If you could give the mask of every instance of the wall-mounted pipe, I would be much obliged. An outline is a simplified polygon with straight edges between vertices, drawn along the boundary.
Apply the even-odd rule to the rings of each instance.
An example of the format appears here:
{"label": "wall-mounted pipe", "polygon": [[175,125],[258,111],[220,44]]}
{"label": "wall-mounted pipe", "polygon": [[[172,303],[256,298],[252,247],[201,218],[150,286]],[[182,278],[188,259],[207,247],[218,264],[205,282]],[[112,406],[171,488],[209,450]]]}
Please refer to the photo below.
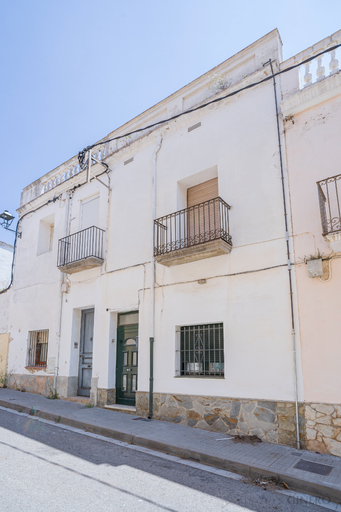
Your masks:
{"label": "wall-mounted pipe", "polygon": [[[298,400],[297,369],[297,361],[296,342],[295,329],[294,310],[293,299],[292,272],[292,267],[289,242],[288,219],[286,202],[283,165],[282,148],[281,142],[280,127],[278,105],[276,85],[276,80],[274,75],[273,77],[273,83],[275,104],[277,125],[277,132],[279,152],[281,177],[283,206],[284,212],[285,226],[287,257],[287,262],[289,285],[289,290],[291,313],[291,327],[292,333],[293,355],[294,383],[295,407],[296,438],[296,445],[297,449],[300,449],[300,436],[299,423]],[[270,58],[268,62],[270,64],[272,76],[274,74],[272,60]]]}
{"label": "wall-mounted pipe", "polygon": [[[59,366],[60,344],[62,324],[63,295],[63,286],[66,276],[64,273],[61,273],[60,280],[59,299],[59,303],[57,321],[56,344],[56,350],[54,372],[54,381],[53,385],[54,393],[57,394],[57,381]],[[67,195],[66,203],[65,224],[65,236],[70,235],[71,223],[71,219],[73,192],[68,190]]]}
{"label": "wall-mounted pipe", "polygon": [[150,305],[150,339],[149,337],[150,345],[150,367],[149,390],[149,418],[153,418],[153,388],[154,378],[153,374],[154,346],[155,310],[155,275],[154,238],[154,223],[156,216],[156,169],[157,155],[161,147],[162,141],[162,136],[157,136],[157,145],[153,154],[152,186],[152,226],[151,249],[151,282]]}

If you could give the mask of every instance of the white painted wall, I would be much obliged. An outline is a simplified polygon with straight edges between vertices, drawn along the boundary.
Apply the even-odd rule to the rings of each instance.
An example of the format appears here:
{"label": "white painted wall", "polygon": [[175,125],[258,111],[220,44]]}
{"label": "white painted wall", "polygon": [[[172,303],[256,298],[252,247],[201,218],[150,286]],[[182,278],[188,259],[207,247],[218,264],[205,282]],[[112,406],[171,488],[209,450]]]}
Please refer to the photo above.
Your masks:
{"label": "white painted wall", "polygon": [[[56,266],[57,240],[67,234],[66,225],[73,234],[82,228],[82,204],[99,194],[98,227],[107,230],[107,259],[103,267],[71,274],[69,291],[63,295],[59,375],[77,377],[78,371],[81,309],[95,308],[93,372],[100,388],[115,388],[116,340],[117,313],[139,309],[139,361],[138,390],[148,391],[149,367],[150,272],[152,225],[152,160],[158,134],[162,136],[162,146],[157,158],[157,217],[171,213],[184,206],[186,188],[218,175],[219,194],[231,206],[230,222],[233,245],[231,254],[168,268],[156,263],[155,320],[155,392],[284,400],[294,400],[289,293],[287,275],[285,238],[275,110],[272,83],[267,83],[194,113],[182,117],[142,136],[128,146],[105,159],[111,170],[111,189],[109,205],[107,188],[95,180],[74,190],[67,223],[65,196],[23,219],[22,225],[23,237],[19,242],[10,320],[12,337],[9,358],[18,373],[24,373],[28,331],[49,328],[49,357],[54,357],[59,305],[60,273]],[[225,379],[175,377],[176,326],[210,323],[224,322]],[[274,31],[215,70],[217,74],[231,68],[233,83],[243,80],[236,87],[261,79],[267,72],[261,64],[270,58],[278,62],[281,58],[278,32]],[[137,126],[145,125],[148,116],[164,116],[168,110],[186,108],[205,99],[210,76],[205,75],[132,122]],[[20,215],[74,186],[86,182],[84,172],[37,198],[38,185],[34,184],[23,191]],[[52,250],[37,256],[40,223],[49,216],[54,217],[54,241]],[[200,121],[202,126],[190,133],[187,128]],[[104,168],[99,165],[93,167],[93,174],[101,172]],[[303,398],[302,378],[300,373],[300,398]],[[124,161],[132,157],[133,163],[124,166]],[[206,285],[197,284],[200,279],[207,279]],[[250,273],[271,267],[277,268]]]}
{"label": "white painted wall", "polygon": [[12,264],[13,256],[13,246],[9,244],[0,241],[0,290],[7,288],[10,282]]}

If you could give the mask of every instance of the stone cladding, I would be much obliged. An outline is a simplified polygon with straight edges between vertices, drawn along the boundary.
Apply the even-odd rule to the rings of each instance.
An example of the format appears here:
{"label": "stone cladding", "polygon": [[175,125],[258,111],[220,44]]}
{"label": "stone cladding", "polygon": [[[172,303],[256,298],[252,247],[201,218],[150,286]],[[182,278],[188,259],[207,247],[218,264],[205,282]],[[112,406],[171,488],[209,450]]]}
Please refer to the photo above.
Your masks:
{"label": "stone cladding", "polygon": [[[250,436],[254,435],[263,440],[272,443],[296,447],[295,426],[295,403],[289,403],[259,400],[235,399],[219,397],[209,397],[153,393],[153,404],[154,418],[193,427],[234,435]],[[137,392],[136,408],[139,415],[148,417],[148,392]],[[304,407],[300,405],[301,442],[303,447],[305,446]]]}
{"label": "stone cladding", "polygon": [[306,430],[307,442],[307,448],[317,452],[330,454],[341,457],[341,405],[337,405],[316,403],[310,403],[305,405]]}

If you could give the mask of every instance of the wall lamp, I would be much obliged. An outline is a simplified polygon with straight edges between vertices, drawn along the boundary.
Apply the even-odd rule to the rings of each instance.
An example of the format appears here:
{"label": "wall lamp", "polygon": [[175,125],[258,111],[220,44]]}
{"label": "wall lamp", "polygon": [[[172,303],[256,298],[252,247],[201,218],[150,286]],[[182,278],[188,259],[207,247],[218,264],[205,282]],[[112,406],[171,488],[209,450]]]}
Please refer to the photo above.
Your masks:
{"label": "wall lamp", "polygon": [[[14,219],[14,216],[10,214],[6,209],[4,212],[0,214],[0,224],[3,228],[12,232],[16,233],[16,230],[10,229],[10,227]],[[17,233],[18,237],[21,238],[21,233]]]}

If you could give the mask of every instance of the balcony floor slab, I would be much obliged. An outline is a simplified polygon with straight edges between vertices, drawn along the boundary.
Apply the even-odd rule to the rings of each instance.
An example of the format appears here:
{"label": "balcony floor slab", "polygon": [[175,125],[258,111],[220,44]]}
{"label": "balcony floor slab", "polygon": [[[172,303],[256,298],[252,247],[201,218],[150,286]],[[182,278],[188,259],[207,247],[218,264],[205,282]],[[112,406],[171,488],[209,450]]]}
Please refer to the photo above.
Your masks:
{"label": "balcony floor slab", "polygon": [[219,240],[214,240],[182,249],[172,251],[168,253],[154,257],[157,263],[168,266],[178,265],[212,257],[213,257],[231,253],[232,246],[220,238]]}
{"label": "balcony floor slab", "polygon": [[100,258],[92,256],[91,256],[78,261],[72,262],[62,266],[58,267],[61,272],[70,274],[90,269],[101,266],[102,265],[104,260]]}

